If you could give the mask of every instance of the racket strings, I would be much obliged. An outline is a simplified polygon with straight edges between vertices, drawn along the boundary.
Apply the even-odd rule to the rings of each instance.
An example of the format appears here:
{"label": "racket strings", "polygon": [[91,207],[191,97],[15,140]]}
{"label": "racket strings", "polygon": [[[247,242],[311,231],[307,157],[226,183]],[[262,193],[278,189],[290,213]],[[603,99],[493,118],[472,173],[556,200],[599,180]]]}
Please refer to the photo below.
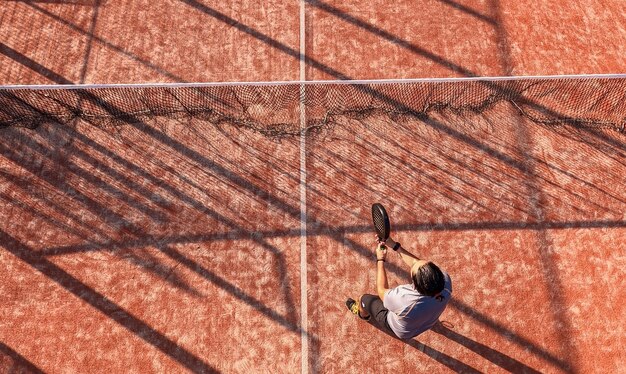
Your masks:
{"label": "racket strings", "polygon": [[382,205],[378,203],[372,204],[372,217],[375,229],[379,240],[385,240],[388,238],[390,230],[390,225],[388,216],[386,211]]}
{"label": "racket strings", "polygon": [[376,212],[373,217],[375,227],[377,232],[379,236],[383,235],[385,231],[385,227],[386,227],[384,218],[380,212]]}

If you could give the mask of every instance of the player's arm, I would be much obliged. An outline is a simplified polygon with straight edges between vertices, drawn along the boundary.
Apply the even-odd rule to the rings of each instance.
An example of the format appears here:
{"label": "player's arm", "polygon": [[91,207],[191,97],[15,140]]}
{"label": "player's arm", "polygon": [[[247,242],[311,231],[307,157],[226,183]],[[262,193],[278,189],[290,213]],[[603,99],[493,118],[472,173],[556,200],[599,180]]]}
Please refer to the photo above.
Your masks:
{"label": "player's arm", "polygon": [[[400,255],[402,259],[409,267],[410,268],[412,268],[415,263],[416,262],[420,260],[418,257],[410,253],[400,245],[397,251]],[[394,248],[399,243],[390,238],[388,238],[385,244],[390,248]]]}
{"label": "player's arm", "polygon": [[380,299],[384,302],[384,297],[385,293],[389,290],[389,287],[385,268],[386,248],[379,244],[376,250],[377,260],[377,272],[376,281],[377,293]]}

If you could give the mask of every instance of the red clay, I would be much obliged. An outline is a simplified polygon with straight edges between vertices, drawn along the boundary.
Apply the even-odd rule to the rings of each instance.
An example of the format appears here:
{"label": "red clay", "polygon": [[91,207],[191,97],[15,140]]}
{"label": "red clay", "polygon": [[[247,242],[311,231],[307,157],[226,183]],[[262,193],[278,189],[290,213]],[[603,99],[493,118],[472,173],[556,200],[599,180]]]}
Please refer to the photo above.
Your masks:
{"label": "red clay", "polygon": [[[114,371],[147,372],[301,372],[334,372],[343,371],[622,372],[626,311],[625,279],[626,195],[622,186],[626,168],[623,134],[613,131],[538,126],[503,103],[481,116],[433,115],[425,120],[395,120],[382,115],[344,122],[307,140],[306,326],[301,315],[300,144],[296,137],[277,141],[253,133],[196,121],[165,119],[118,127],[43,125],[33,130],[4,127],[0,141],[0,262],[6,274],[0,284],[0,371],[91,372]],[[262,2],[223,6],[189,0],[147,4],[108,0],[73,2],[4,2],[0,14],[0,83],[33,84],[297,80],[299,76],[299,9],[297,3]],[[431,2],[351,3],[307,1],[306,9],[306,79],[381,78],[619,73],[626,62],[625,4],[618,2],[480,2],[440,0]],[[396,238],[417,255],[433,260],[452,275],[454,296],[440,326],[405,344],[356,319],[344,307],[345,298],[374,290],[374,258],[369,209],[373,201],[383,202],[391,214]],[[406,282],[407,272],[392,252],[388,267],[391,284]],[[308,362],[302,363],[301,336],[306,336]]]}
{"label": "red clay", "polygon": [[238,5],[213,5],[194,0],[168,0],[155,5],[150,2],[128,2],[116,0],[94,0],[85,4],[33,2],[5,2],[1,11],[2,23],[0,30],[0,62],[3,67],[0,77],[1,84],[118,83],[244,81],[281,81],[298,79],[299,12],[297,3],[245,2]]}
{"label": "red clay", "polygon": [[[316,353],[321,372],[342,371],[354,366],[375,372],[396,370],[400,372],[450,369],[454,371],[494,371],[589,372],[598,370],[598,362],[586,358],[589,351],[602,349],[604,371],[619,371],[623,354],[619,348],[625,309],[620,305],[626,294],[618,290],[624,283],[619,270],[623,263],[625,194],[616,187],[624,170],[623,154],[604,143],[593,145],[517,118],[513,113],[503,118],[504,106],[493,113],[500,119],[489,126],[484,117],[436,118],[424,122],[410,121],[399,126],[385,118],[347,123],[328,136],[329,141],[313,145],[308,159],[310,188],[325,192],[310,195],[308,214],[323,226],[312,231],[307,243],[314,248],[334,248],[330,251],[316,251],[310,257],[313,294],[309,299],[312,325],[324,338]],[[375,267],[368,201],[384,202],[398,231],[397,239],[418,256],[435,261],[452,275],[454,300],[441,318],[447,323],[407,344],[396,342],[344,311],[342,300],[375,290]],[[392,284],[408,283],[408,271],[394,253],[388,266]],[[456,137],[433,128],[441,125],[459,132]],[[341,340],[341,345],[326,342]]]}
{"label": "red clay", "polygon": [[[43,126],[34,131],[4,129],[2,140],[2,208],[4,217],[12,217],[1,226],[2,262],[8,275],[0,285],[2,323],[0,340],[43,371],[177,371],[185,367],[197,371],[217,370],[240,371],[248,367],[277,372],[286,366],[299,366],[300,351],[290,349],[300,343],[299,316],[299,259],[299,216],[279,207],[297,205],[298,172],[296,149],[291,142],[276,143],[248,133],[243,138],[201,123],[190,126],[173,122],[154,127],[144,124],[109,132],[82,123],[75,131],[69,127]],[[259,340],[279,336],[272,344],[258,345]]]}
{"label": "red clay", "polygon": [[307,69],[307,79],[336,79],[338,74],[354,79],[372,79],[476,76],[582,74],[621,73],[626,59],[626,7],[623,3],[602,1],[571,2],[561,1],[537,4],[529,1],[462,1],[444,0],[424,2],[396,1],[389,5],[385,0],[346,2],[336,1],[307,1],[308,28],[307,55],[327,68],[311,66]]}

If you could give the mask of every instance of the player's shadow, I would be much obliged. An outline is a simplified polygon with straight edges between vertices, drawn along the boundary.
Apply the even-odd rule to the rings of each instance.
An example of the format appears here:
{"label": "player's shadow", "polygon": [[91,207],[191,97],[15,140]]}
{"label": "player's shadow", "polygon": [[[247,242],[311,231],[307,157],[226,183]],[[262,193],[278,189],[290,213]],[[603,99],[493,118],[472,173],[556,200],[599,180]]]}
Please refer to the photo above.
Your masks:
{"label": "player's shadow", "polygon": [[[505,370],[516,373],[540,373],[540,372],[517,360],[505,354],[462,335],[445,326],[443,322],[438,322],[430,331],[441,335],[463,346]],[[456,372],[463,373],[480,373],[482,372],[469,365],[443,352],[437,350],[420,342],[416,339],[405,340],[401,339],[380,327],[372,322],[368,323],[385,334],[414,348]]]}
{"label": "player's shadow", "polygon": [[435,325],[431,330],[431,331],[441,335],[453,341],[478,354],[498,366],[510,372],[519,373],[540,373],[540,372],[513,358],[486,345],[471,339],[454,331],[445,324],[440,322]]}
{"label": "player's shadow", "polygon": [[433,359],[449,368],[455,372],[460,373],[481,373],[480,371],[465,363],[447,354],[426,345],[414,339],[406,340],[399,339],[398,337],[380,327],[370,320],[368,323],[375,328],[392,338],[408,345],[418,350]]}

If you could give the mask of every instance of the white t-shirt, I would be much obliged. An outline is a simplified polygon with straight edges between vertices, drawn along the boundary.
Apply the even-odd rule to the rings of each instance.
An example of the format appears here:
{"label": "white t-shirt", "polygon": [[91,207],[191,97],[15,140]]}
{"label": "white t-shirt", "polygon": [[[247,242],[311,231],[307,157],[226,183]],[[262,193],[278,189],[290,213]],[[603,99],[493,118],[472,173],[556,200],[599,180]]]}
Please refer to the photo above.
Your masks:
{"label": "white t-shirt", "polygon": [[389,290],[385,294],[383,304],[385,308],[389,310],[387,317],[387,322],[389,326],[400,339],[410,339],[427,330],[433,326],[438,320],[439,316],[442,314],[451,298],[452,289],[451,280],[448,274],[443,272],[445,283],[444,289],[441,294],[444,299],[440,301],[433,297],[422,295],[410,284],[401,285]]}

